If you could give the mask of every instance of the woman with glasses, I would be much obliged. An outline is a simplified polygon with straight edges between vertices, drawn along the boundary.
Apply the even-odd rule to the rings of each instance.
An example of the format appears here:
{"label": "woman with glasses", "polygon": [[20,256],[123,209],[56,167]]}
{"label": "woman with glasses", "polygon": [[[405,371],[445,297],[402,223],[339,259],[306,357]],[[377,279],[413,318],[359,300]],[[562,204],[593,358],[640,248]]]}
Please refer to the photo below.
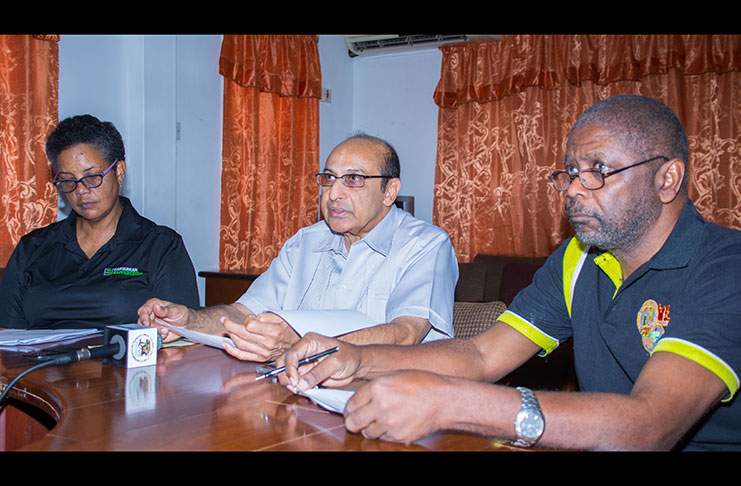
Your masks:
{"label": "woman with glasses", "polygon": [[31,232],[23,237],[16,247],[6,267],[0,287],[0,328],[101,328],[107,325],[136,323],[138,307],[152,296],[167,294],[170,300],[194,307],[199,305],[194,268],[180,236],[170,228],[159,226],[138,214],[127,198],[120,195],[126,169],[124,145],[120,134],[112,123],[101,121],[89,114],[63,119],[47,139],[46,152],[54,173],[54,183],[69,205],[71,212],[68,218]]}

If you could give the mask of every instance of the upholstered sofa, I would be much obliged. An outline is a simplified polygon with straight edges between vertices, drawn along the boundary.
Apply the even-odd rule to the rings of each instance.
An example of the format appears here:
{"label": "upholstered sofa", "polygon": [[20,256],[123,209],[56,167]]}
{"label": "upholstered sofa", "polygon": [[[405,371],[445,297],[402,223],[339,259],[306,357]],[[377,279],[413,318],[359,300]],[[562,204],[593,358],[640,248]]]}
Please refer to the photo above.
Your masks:
{"label": "upholstered sofa", "polygon": [[[471,263],[459,263],[459,279],[456,287],[453,324],[455,337],[471,337],[483,331],[493,324],[519,291],[531,283],[534,273],[545,263],[545,258],[533,258],[486,255],[477,255]],[[547,357],[533,357],[519,369],[502,379],[500,383],[514,386],[521,385],[539,389],[561,390],[572,391],[577,389],[573,360],[573,349],[571,340],[562,344]]]}
{"label": "upholstered sofa", "polygon": [[514,296],[531,282],[534,274],[545,263],[545,258],[510,257],[478,254],[471,263],[459,263],[459,277],[455,292],[454,331],[457,337],[470,337],[488,328],[513,300]]}

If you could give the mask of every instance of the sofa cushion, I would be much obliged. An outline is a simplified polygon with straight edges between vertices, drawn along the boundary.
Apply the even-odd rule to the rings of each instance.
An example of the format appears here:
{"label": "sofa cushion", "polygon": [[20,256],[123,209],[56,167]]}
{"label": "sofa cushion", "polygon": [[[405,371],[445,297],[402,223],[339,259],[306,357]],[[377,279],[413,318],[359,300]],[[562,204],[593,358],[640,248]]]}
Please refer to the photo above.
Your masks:
{"label": "sofa cushion", "polygon": [[453,321],[454,337],[459,338],[467,338],[480,333],[487,329],[496,322],[498,318],[506,309],[506,305],[500,301],[494,301],[492,302],[455,302]]}

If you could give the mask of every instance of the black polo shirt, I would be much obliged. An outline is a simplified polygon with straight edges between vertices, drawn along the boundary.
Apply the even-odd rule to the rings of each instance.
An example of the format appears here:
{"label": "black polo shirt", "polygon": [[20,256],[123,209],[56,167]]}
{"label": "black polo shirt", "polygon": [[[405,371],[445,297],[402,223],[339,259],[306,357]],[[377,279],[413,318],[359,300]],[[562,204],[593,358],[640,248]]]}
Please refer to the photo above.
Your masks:
{"label": "black polo shirt", "polygon": [[199,300],[194,268],[180,235],[168,227],[158,225],[138,214],[126,197],[120,197],[123,210],[114,236],[89,259],[78,244],[75,231],[77,215],[73,212],[68,218],[31,232],[20,240],[6,266],[0,286],[0,328],[101,328],[107,325],[137,322],[137,310],[148,298],[155,297],[197,308]]}
{"label": "black polo shirt", "polygon": [[725,228],[703,220],[692,203],[688,203],[665,244],[653,257],[622,282],[619,263],[613,256],[594,247],[590,248],[573,287],[570,317],[566,298],[564,270],[569,239],[554,253],[535,277],[531,286],[521,292],[501,319],[525,334],[548,351],[569,337],[573,337],[575,365],[581,391],[629,394],[644,365],[654,351],[665,351],[679,354],[709,369],[728,385],[728,397],[702,423],[680,447],[691,449],[741,449],[741,406],[737,394],[741,367],[741,231]]}

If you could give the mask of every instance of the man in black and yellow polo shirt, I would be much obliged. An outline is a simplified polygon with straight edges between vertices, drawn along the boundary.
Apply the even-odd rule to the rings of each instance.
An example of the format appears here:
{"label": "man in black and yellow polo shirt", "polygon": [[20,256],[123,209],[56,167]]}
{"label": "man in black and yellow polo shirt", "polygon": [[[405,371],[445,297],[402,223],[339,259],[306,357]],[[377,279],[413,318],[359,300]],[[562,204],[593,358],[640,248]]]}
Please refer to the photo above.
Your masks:
{"label": "man in black and yellow polo shirt", "polygon": [[[741,404],[736,396],[741,368],[741,232],[703,221],[687,195],[688,141],[679,119],[669,108],[654,100],[637,96],[617,96],[597,103],[580,117],[569,135],[564,169],[550,175],[555,189],[566,192],[566,212],[577,235],[562,244],[494,326],[469,340],[450,340],[404,348],[354,346],[314,335],[306,337],[285,355],[287,373],[280,379],[296,392],[315,385],[338,386],[359,378],[372,379],[356,391],[345,407],[345,426],[370,438],[409,442],[443,429],[457,429],[513,440],[517,445],[583,449],[741,450]],[[492,384],[538,353],[546,355],[567,338],[572,338],[580,392],[534,391]],[[295,367],[298,359],[338,344],[341,349],[309,370]]]}

